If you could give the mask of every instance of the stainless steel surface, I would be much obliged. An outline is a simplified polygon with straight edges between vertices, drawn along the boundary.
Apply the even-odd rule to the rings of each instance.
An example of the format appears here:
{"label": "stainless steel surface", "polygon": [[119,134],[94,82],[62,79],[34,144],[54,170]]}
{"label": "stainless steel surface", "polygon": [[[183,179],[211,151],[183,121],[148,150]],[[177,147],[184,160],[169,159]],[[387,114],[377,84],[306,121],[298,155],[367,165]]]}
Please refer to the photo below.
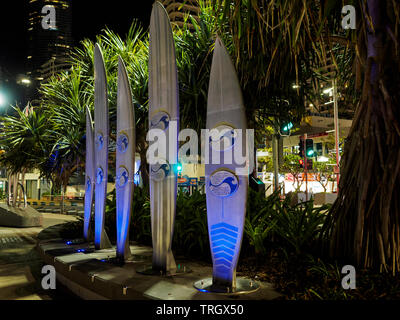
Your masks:
{"label": "stainless steel surface", "polygon": [[96,181],[95,188],[95,245],[96,249],[102,249],[110,246],[108,238],[104,230],[104,222],[106,195],[107,189],[108,167],[108,155],[109,133],[109,121],[106,72],[102,52],[98,44],[96,43],[94,53],[95,89],[95,133],[95,176]]}
{"label": "stainless steel surface", "polygon": [[[176,269],[176,263],[171,248],[175,218],[177,187],[177,176],[174,170],[174,164],[178,159],[179,106],[178,96],[178,82],[173,35],[168,15],[164,8],[159,2],[155,2],[152,10],[150,26],[149,79],[149,128],[162,127],[167,137],[167,155],[170,148],[176,149],[170,157],[166,157],[167,162],[164,167],[150,165],[150,191],[153,256],[153,269],[165,272],[170,272]],[[172,129],[174,121],[178,127],[175,133]],[[161,172],[161,176],[155,177],[154,172]],[[171,136],[171,142],[168,141]]]}
{"label": "stainless steel surface", "polygon": [[89,110],[87,107],[86,112],[86,141],[85,176],[85,182],[86,184],[85,189],[84,212],[84,230],[83,234],[86,241],[89,241],[91,237],[90,232],[90,223],[92,210],[93,198],[93,193],[95,185],[94,172],[95,172],[94,167],[94,141],[93,124],[91,115]]}
{"label": "stainless steel surface", "polygon": [[118,59],[118,82],[117,105],[117,139],[116,162],[116,202],[117,234],[117,257],[123,261],[131,256],[129,244],[129,232],[131,213],[131,206],[133,198],[135,158],[135,121],[134,110],[130,85],[125,65],[120,56]]}

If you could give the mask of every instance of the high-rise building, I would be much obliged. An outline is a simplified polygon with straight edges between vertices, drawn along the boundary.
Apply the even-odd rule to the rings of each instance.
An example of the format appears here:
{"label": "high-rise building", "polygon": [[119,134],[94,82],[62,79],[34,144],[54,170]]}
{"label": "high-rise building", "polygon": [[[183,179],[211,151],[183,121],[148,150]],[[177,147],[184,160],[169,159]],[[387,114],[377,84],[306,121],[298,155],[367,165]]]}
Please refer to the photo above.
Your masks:
{"label": "high-rise building", "polygon": [[[59,66],[66,67],[65,61],[72,46],[72,13],[71,0],[29,0],[28,21],[28,42],[29,50],[27,67],[28,73],[33,80],[41,81],[46,79],[44,78],[52,74],[48,72],[49,66],[53,66],[51,70],[60,70]],[[54,24],[50,27],[44,28],[42,24],[43,18],[48,15],[49,11],[44,10],[45,13],[42,13],[44,6],[52,6],[55,11],[55,19]]]}
{"label": "high-rise building", "polygon": [[[165,0],[162,2],[165,8],[168,13],[170,20],[173,24],[177,24],[180,27],[182,27],[186,16],[190,15],[197,20],[200,10],[200,8],[197,0]],[[191,27],[191,23],[188,23],[188,26]]]}

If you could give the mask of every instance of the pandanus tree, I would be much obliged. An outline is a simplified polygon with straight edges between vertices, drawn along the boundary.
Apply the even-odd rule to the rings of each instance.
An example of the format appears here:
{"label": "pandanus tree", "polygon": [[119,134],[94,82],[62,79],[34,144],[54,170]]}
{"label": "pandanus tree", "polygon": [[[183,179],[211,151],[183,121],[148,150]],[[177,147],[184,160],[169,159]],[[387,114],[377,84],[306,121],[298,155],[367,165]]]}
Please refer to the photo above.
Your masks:
{"label": "pandanus tree", "polygon": [[[320,62],[333,53],[334,46],[338,44],[344,45],[348,50],[344,57],[354,61],[346,64],[355,67],[349,70],[353,76],[356,70],[355,81],[348,81],[347,85],[356,86],[352,88],[356,92],[357,85],[363,82],[361,95],[359,99],[351,130],[347,139],[341,165],[341,173],[338,198],[330,212],[328,221],[325,227],[326,233],[330,238],[330,252],[332,256],[360,266],[394,272],[399,272],[400,242],[399,222],[400,218],[399,198],[400,190],[400,127],[399,120],[400,76],[399,41],[400,3],[396,1],[362,0],[351,2],[357,9],[357,30],[349,30],[342,36],[338,36],[341,25],[341,9],[347,3],[332,0],[318,1],[311,0],[297,1],[284,0],[278,1],[265,1],[217,0],[216,12],[229,20],[230,27],[234,32],[234,43],[237,62],[242,62],[241,53],[246,49],[250,56],[260,59],[256,68],[247,65],[248,77],[257,77],[259,86],[268,89],[269,84],[281,83],[287,71],[294,67],[297,76],[307,56],[314,62],[314,54]],[[347,73],[337,68],[339,63],[332,56],[338,75]]]}
{"label": "pandanus tree", "polygon": [[332,226],[331,255],[342,257],[362,267],[378,268],[382,271],[389,271],[394,274],[400,271],[400,106],[400,53],[399,49],[400,37],[400,2],[394,1],[367,0],[357,2],[360,22],[356,31],[357,49],[359,62],[363,75],[362,93],[344,151],[338,197],[331,211]]}

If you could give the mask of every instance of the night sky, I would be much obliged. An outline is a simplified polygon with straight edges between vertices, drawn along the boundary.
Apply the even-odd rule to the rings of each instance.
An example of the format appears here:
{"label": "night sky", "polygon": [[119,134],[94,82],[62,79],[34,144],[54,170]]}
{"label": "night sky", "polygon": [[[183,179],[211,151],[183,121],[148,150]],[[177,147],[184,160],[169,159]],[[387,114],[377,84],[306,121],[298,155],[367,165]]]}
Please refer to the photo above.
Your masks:
{"label": "night sky", "polygon": [[[78,45],[80,40],[87,38],[94,39],[97,34],[106,26],[119,34],[123,37],[128,31],[133,19],[135,18],[140,20],[144,28],[148,28],[153,0],[133,0],[129,1],[123,0],[104,1],[86,0],[72,0],[72,7],[73,17],[72,28],[73,36],[75,45]],[[27,52],[27,14],[28,0],[1,0],[0,11],[1,15],[0,22],[0,64],[6,77],[12,78],[18,73],[26,73],[25,67]]]}

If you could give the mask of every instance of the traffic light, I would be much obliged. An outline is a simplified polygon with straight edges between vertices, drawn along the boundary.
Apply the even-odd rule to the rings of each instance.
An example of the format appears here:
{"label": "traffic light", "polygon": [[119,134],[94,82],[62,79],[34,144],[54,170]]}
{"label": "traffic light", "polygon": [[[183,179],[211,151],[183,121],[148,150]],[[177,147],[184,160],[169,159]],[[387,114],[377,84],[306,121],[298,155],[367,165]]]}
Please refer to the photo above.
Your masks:
{"label": "traffic light", "polygon": [[312,170],[313,168],[313,161],[314,160],[310,159],[305,160],[307,161],[307,170]]}
{"label": "traffic light", "polygon": [[299,159],[299,162],[300,168],[304,168],[304,160],[303,159]]}
{"label": "traffic light", "polygon": [[306,157],[310,157],[310,158],[314,156],[314,151],[313,140],[311,139],[306,139]]}
{"label": "traffic light", "polygon": [[299,157],[303,159],[304,157],[304,140],[302,139],[300,139],[299,146]]}
{"label": "traffic light", "polygon": [[291,122],[285,122],[287,123],[283,123],[280,128],[280,133],[281,135],[286,136],[290,135],[291,130],[293,127],[293,123]]}
{"label": "traffic light", "polygon": [[182,172],[182,164],[178,162],[177,164],[177,168],[176,166],[177,169],[177,172],[180,173]]}

